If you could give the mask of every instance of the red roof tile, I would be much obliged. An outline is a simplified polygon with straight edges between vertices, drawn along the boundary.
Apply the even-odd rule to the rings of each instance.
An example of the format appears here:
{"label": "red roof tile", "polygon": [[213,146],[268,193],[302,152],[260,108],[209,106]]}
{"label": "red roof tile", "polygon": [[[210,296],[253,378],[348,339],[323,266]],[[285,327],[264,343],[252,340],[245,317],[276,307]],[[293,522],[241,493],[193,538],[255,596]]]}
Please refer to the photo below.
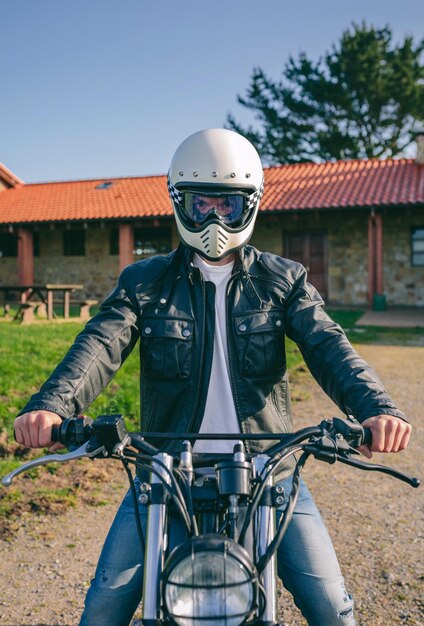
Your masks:
{"label": "red roof tile", "polygon": [[[265,170],[265,194],[261,204],[261,211],[276,211],[379,206],[399,206],[424,204],[424,165],[418,165],[411,159],[384,160],[370,159],[317,164],[311,163],[270,167]],[[167,192],[165,176],[141,177],[30,184],[0,191],[0,223],[22,223],[55,221],[114,219],[171,216],[172,211]],[[97,187],[106,182],[112,182],[110,186],[102,189]]]}
{"label": "red roof tile", "polygon": [[262,210],[289,210],[314,209],[424,204],[424,165],[417,165],[412,159],[384,160],[370,159],[372,160],[355,160],[316,164],[309,163],[283,166],[269,168],[266,173],[265,193],[262,202]]}

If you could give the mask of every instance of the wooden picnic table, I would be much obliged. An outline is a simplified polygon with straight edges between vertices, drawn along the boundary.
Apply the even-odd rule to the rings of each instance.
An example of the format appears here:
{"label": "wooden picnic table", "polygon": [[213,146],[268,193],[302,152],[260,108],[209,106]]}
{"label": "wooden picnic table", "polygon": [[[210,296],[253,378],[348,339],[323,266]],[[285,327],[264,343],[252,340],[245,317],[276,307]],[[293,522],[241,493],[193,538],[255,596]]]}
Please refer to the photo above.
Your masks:
{"label": "wooden picnic table", "polygon": [[83,289],[83,285],[79,284],[46,284],[45,287],[47,291],[47,313],[48,319],[52,319],[54,315],[53,304],[54,298],[54,294],[58,292],[62,292],[63,296],[63,316],[65,319],[69,318],[70,304],[70,294]]}
{"label": "wooden picnic table", "polygon": [[31,302],[35,302],[34,298],[37,299],[46,306],[47,318],[52,320],[55,316],[53,307],[55,294],[62,293],[63,311],[63,315],[65,319],[69,318],[70,304],[70,294],[83,289],[83,285],[79,284],[55,284],[49,283],[42,285],[0,285],[0,293],[5,293],[5,300],[10,299],[10,293],[19,293],[20,306],[15,316],[16,319],[21,314],[21,310],[26,303]]}

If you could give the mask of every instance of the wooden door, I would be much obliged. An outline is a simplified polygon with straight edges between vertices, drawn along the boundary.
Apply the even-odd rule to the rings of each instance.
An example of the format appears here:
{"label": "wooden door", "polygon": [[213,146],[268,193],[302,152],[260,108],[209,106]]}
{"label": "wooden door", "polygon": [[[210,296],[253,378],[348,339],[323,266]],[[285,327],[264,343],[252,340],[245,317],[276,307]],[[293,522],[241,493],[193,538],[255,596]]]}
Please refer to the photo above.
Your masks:
{"label": "wooden door", "polygon": [[285,238],[285,256],[303,264],[308,272],[308,279],[310,283],[314,285],[324,299],[328,297],[328,280],[327,257],[327,240],[326,233],[322,232],[296,232],[286,233]]}

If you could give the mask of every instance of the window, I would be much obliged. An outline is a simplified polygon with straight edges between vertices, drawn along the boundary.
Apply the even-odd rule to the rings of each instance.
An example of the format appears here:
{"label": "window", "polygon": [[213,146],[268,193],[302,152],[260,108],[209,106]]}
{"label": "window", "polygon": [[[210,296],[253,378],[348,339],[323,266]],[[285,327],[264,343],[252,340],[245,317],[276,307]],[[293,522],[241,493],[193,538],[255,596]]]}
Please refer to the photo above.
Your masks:
{"label": "window", "polygon": [[424,228],[416,228],[412,230],[411,243],[411,251],[412,249],[411,262],[412,266],[420,267],[424,267]]}
{"label": "window", "polygon": [[76,229],[74,230],[65,230],[63,236],[63,252],[65,256],[85,256],[85,229]]}
{"label": "window", "polygon": [[112,228],[109,233],[109,254],[112,255],[118,255],[119,253],[119,229],[117,228]]}
{"label": "window", "polygon": [[18,240],[17,235],[10,233],[0,233],[0,257],[17,257],[17,250]]}
{"label": "window", "polygon": [[150,256],[155,254],[168,253],[170,252],[172,246],[171,227],[141,227],[134,229],[134,254],[139,257]]}
{"label": "window", "polygon": [[113,184],[113,182],[109,181],[104,181],[106,182],[99,183],[95,188],[99,190],[102,189],[106,189],[110,188]]}

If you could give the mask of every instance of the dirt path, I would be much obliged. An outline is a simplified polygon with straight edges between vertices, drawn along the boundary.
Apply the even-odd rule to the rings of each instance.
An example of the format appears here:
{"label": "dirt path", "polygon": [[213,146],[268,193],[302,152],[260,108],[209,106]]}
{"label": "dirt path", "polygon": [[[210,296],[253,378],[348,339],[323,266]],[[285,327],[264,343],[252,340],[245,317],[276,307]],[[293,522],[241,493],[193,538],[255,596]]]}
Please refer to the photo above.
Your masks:
{"label": "dirt path", "polygon": [[[361,473],[341,465],[329,466],[311,461],[304,473],[326,520],[336,547],[349,590],[355,598],[358,626],[424,625],[423,585],[424,576],[423,523],[424,488],[414,490],[391,478],[376,474]],[[125,476],[120,471],[114,475],[114,487],[106,482],[102,490],[103,506],[80,505],[59,516],[39,517],[24,513],[17,533],[10,541],[1,542],[0,589],[0,626],[73,626],[77,624],[86,590],[95,567],[99,551],[117,505],[125,489]],[[395,401],[413,420],[415,428],[413,441],[407,453],[374,459],[424,478],[423,446],[424,442],[424,411],[422,407],[422,394],[424,375],[424,347],[359,346],[359,351],[376,368]],[[305,372],[294,387],[296,426],[314,423],[339,412]],[[300,626],[305,623],[284,592],[280,599],[287,625]]]}

